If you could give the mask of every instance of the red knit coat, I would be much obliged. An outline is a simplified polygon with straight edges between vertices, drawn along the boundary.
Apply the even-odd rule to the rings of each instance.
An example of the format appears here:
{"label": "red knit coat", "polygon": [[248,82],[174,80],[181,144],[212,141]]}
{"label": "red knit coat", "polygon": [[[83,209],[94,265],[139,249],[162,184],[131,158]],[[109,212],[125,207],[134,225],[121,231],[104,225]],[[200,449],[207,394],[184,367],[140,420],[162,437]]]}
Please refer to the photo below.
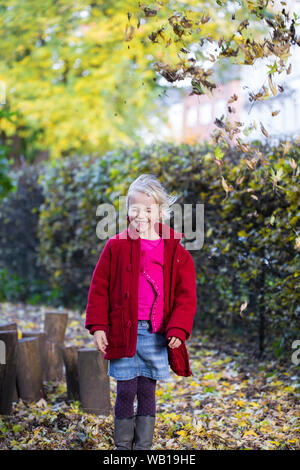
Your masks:
{"label": "red knit coat", "polygon": [[[97,330],[102,330],[106,332],[108,343],[104,356],[106,360],[134,356],[136,350],[138,322],[138,290],[141,244],[139,235],[130,224],[128,228],[108,239],[102,251],[93,273],[87,301],[85,326],[92,335]],[[173,336],[180,338],[182,342],[178,348],[171,348],[167,345],[169,366],[177,375],[184,376],[193,375],[189,363],[189,356],[184,342],[190,337],[197,306],[196,287],[196,276],[194,263],[192,255],[179,243],[184,234],[176,232],[168,225],[159,222],[154,225],[160,236],[164,238],[164,315],[163,330],[166,334],[166,338]]]}

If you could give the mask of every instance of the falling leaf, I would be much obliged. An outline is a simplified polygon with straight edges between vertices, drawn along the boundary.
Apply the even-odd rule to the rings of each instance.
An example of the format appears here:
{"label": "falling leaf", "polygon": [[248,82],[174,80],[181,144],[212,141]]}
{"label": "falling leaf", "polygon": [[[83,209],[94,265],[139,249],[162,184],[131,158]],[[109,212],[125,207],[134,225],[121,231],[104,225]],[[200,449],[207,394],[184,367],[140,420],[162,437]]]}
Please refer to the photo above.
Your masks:
{"label": "falling leaf", "polygon": [[215,158],[218,160],[222,160],[222,159],[224,155],[224,151],[223,153],[218,145],[215,150]]}
{"label": "falling leaf", "polygon": [[205,24],[206,23],[211,19],[210,16],[207,16],[203,15],[200,21],[201,21],[201,24]]}
{"label": "falling leaf", "polygon": [[238,98],[238,97],[235,93],[227,102],[228,104],[233,102],[237,100]]}
{"label": "falling leaf", "polygon": [[252,170],[254,170],[256,166],[257,162],[256,158],[254,158],[251,160],[245,159],[245,162],[248,168]]}
{"label": "falling leaf", "polygon": [[242,176],[240,177],[236,180],[236,184],[239,185],[244,181],[245,178],[246,177]]}
{"label": "falling leaf", "polygon": [[269,134],[268,133],[261,122],[260,121],[261,130],[264,135],[268,138],[269,138]]}
{"label": "falling leaf", "polygon": [[233,186],[232,185],[228,185],[226,182],[226,181],[222,175],[222,185],[224,189],[226,192],[227,193],[233,190]]}
{"label": "falling leaf", "polygon": [[240,310],[240,315],[243,319],[244,318],[242,314],[242,312],[246,309],[248,302],[246,301],[241,305]]}
{"label": "falling leaf", "polygon": [[161,6],[156,7],[158,8],[152,9],[150,8],[143,4],[144,5],[140,5],[141,8],[144,12],[146,17],[151,17],[156,16],[158,11],[161,7]]}
{"label": "falling leaf", "polygon": [[126,25],[125,32],[125,41],[130,41],[132,40],[135,28],[131,25]]}
{"label": "falling leaf", "polygon": [[224,163],[220,160],[213,158],[213,160],[220,168],[223,164]]}
{"label": "falling leaf", "polygon": [[290,141],[285,141],[287,142],[281,143],[281,145],[283,149],[283,154],[286,155],[292,147],[292,145]]}
{"label": "falling leaf", "polygon": [[289,163],[292,169],[295,170],[297,168],[297,164],[295,160],[291,157],[289,160]]}
{"label": "falling leaf", "polygon": [[272,75],[270,74],[268,77],[268,79],[269,85],[273,95],[275,96],[277,95],[277,91],[276,87],[273,83],[272,79]]}

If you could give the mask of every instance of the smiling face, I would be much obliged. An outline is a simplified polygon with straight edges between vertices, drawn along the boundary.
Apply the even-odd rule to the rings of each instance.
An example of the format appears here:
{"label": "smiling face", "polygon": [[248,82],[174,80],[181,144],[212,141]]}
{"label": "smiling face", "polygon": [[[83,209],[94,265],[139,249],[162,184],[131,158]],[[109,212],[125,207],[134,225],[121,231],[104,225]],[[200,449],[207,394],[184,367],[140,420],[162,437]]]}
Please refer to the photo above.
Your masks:
{"label": "smiling face", "polygon": [[158,239],[159,237],[157,233],[154,228],[154,224],[160,221],[161,217],[161,213],[159,205],[152,196],[148,196],[147,194],[142,192],[136,191],[129,199],[129,205],[128,214],[130,221],[135,228],[139,234],[141,238]]}

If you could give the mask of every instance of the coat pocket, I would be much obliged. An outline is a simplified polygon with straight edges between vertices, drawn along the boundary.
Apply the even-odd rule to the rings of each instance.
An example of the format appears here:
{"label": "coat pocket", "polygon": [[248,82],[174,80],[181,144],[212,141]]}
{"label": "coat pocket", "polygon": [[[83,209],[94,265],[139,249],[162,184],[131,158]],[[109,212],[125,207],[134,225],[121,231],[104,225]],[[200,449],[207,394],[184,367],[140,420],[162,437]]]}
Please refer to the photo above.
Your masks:
{"label": "coat pocket", "polygon": [[122,347],[126,345],[126,340],[124,328],[124,313],[122,307],[116,307],[111,310],[108,317],[108,334],[107,338],[108,342],[108,347],[115,348]]}
{"label": "coat pocket", "polygon": [[192,371],[191,371],[189,362],[189,358],[185,343],[183,341],[178,348],[173,348],[167,347],[168,353],[168,361],[171,368],[177,375],[181,376],[185,376],[187,377],[193,375]]}

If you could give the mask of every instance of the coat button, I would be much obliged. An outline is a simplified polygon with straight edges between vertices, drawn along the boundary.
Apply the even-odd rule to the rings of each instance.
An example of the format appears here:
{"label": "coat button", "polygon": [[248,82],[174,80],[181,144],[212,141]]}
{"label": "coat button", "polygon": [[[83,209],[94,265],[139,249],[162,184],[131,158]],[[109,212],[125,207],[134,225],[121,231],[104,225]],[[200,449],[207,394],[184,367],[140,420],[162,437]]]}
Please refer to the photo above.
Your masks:
{"label": "coat button", "polygon": [[132,324],[133,323],[129,320],[127,323],[127,325],[129,328]]}
{"label": "coat button", "polygon": [[130,264],[128,265],[127,266],[127,271],[131,272],[131,264]]}
{"label": "coat button", "polygon": [[127,299],[129,296],[129,291],[126,291],[124,295],[125,298]]}

